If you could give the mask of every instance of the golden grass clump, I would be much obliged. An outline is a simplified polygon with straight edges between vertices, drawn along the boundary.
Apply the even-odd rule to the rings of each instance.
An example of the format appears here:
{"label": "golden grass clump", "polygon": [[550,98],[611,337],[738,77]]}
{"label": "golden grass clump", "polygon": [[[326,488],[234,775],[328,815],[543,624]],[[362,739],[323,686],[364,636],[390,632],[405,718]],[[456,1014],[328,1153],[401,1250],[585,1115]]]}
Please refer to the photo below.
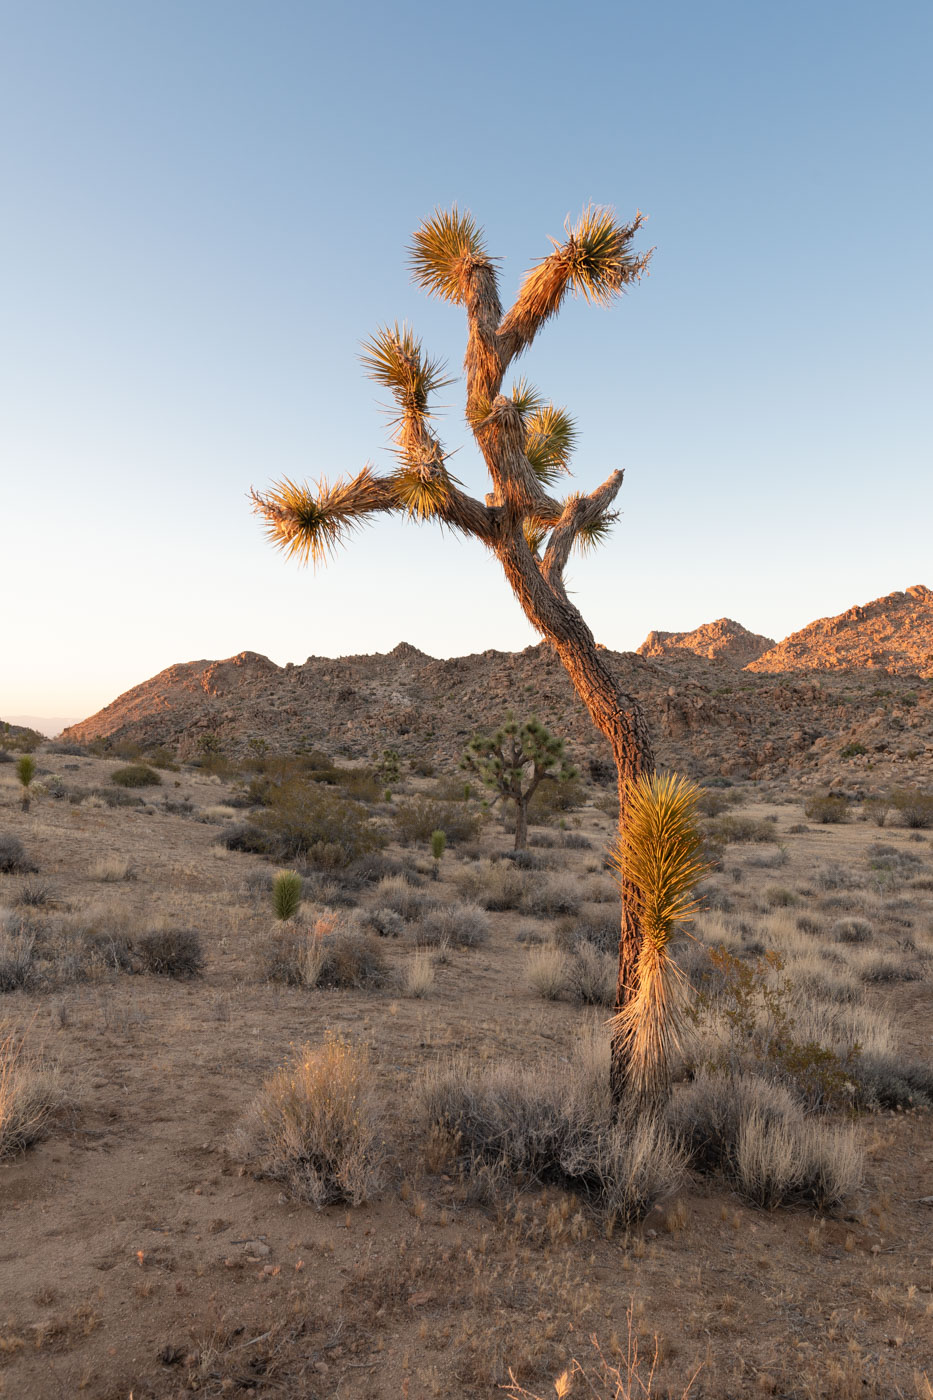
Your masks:
{"label": "golden grass clump", "polygon": [[638,1103],[658,1102],[669,1089],[671,1061],[680,1044],[683,993],[681,976],[668,951],[673,935],[697,910],[696,887],[708,868],[701,856],[702,840],[696,821],[698,790],[696,785],[681,776],[653,773],[628,783],[625,821],[611,855],[612,866],[635,894],[638,920],[642,934],[634,993],[612,1022],[613,1038],[622,1046],[629,1089]]}
{"label": "golden grass clump", "polygon": [[282,1182],[289,1194],[318,1208],[341,1201],[356,1206],[372,1196],[380,1184],[383,1152],[379,1121],[371,1086],[371,1066],[367,1049],[329,1035],[321,1046],[304,1045],[266,1080],[235,1135],[235,1150],[242,1161],[258,1176]]}
{"label": "golden grass clump", "polygon": [[54,1064],[29,1057],[24,1053],[23,1041],[10,1032],[0,1039],[0,1162],[18,1155],[46,1135],[51,1118],[65,1101],[58,1069]]}

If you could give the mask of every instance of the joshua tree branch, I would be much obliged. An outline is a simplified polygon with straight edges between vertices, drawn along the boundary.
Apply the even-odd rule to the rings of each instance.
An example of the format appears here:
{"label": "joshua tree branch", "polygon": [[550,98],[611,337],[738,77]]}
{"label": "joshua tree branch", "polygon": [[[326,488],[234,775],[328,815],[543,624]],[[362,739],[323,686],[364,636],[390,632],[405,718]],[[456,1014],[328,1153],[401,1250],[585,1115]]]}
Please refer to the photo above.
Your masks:
{"label": "joshua tree branch", "polygon": [[553,530],[540,567],[541,574],[550,587],[563,593],[562,576],[574,544],[582,531],[605,519],[610,506],[621,488],[624,475],[623,470],[615,470],[605,482],[588,495],[573,496],[568,499],[561,516]]}

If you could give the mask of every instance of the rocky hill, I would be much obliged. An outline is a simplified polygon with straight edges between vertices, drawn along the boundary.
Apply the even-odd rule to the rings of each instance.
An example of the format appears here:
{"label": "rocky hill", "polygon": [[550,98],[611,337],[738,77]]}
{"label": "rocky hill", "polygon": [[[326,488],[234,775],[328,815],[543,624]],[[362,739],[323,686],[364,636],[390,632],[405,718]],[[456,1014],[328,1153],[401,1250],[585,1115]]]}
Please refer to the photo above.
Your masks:
{"label": "rocky hill", "polygon": [[[496,651],[439,661],[404,643],[385,655],[316,659],[282,668],[249,651],[225,661],[199,661],[171,667],[120,697],[100,713],[66,730],[64,738],[85,742],[104,739],[174,747],[182,758],[195,756],[206,734],[231,757],[245,751],[251,739],[263,739],[272,751],[288,751],[304,743],[336,756],[372,759],[391,746],[404,757],[424,757],[452,773],[470,735],[499,723],[509,710],[521,717],[535,715],[566,739],[574,760],[600,779],[611,781],[608,745],[593,728],[556,656],[544,643],[516,654]],[[821,782],[842,778],[854,784],[933,781],[933,683],[895,674],[881,678],[876,671],[837,671],[819,675],[750,673],[719,659],[710,660],[682,650],[658,661],[631,653],[605,653],[622,686],[640,697],[653,730],[660,762],[699,777],[772,778],[798,772]]]}
{"label": "rocky hill", "polygon": [[884,674],[911,674],[928,679],[933,678],[933,591],[922,585],[916,585],[903,592],[895,592],[862,606],[856,606],[837,616],[817,620],[770,649],[749,664],[747,670],[758,673],[833,671],[858,668]]}
{"label": "rocky hill", "polygon": [[651,631],[637,650],[638,655],[657,659],[669,657],[678,651],[687,651],[710,660],[720,659],[742,668],[776,645],[774,640],[752,632],[730,618],[721,618],[689,632],[673,632]]}

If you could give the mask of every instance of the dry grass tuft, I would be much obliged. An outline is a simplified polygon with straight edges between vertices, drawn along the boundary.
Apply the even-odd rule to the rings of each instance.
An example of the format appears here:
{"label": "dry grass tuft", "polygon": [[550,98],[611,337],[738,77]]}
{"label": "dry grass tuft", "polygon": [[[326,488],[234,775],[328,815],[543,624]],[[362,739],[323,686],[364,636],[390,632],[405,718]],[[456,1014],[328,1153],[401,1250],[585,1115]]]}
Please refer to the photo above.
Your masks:
{"label": "dry grass tuft", "polygon": [[61,1082],[61,1074],[56,1065],[25,1055],[23,1040],[17,1040],[13,1033],[8,1033],[0,1042],[0,1162],[15,1156],[46,1136],[51,1119],[66,1101]]}
{"label": "dry grass tuft", "polygon": [[305,1046],[267,1079],[234,1136],[235,1154],[258,1176],[282,1182],[289,1194],[318,1208],[341,1200],[355,1206],[370,1198],[378,1188],[382,1178],[381,1124],[374,1105],[370,1059],[365,1049],[329,1036],[321,1047]]}
{"label": "dry grass tuft", "polygon": [[402,988],[406,995],[416,998],[424,998],[432,991],[435,981],[435,968],[433,956],[425,949],[417,949],[405,965]]}
{"label": "dry grass tuft", "polygon": [[88,877],[93,880],[108,883],[116,883],[136,879],[128,858],[115,855],[103,857],[92,863],[88,870]]}

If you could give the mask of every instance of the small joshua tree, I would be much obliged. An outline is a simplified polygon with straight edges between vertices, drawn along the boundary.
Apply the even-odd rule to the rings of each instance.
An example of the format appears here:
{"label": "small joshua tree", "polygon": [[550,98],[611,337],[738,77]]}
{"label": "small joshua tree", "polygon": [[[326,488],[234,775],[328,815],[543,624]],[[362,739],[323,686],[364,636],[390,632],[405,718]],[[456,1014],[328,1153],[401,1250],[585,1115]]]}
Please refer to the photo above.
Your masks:
{"label": "small joshua tree", "polygon": [[29,811],[31,798],[29,789],[35,775],[36,769],[35,761],[30,754],[24,754],[16,761],[16,771],[17,777],[22,787],[21,807],[24,812]]}
{"label": "small joshua tree", "polygon": [[446,848],[446,833],[442,830],[438,829],[433,831],[430,838],[431,850],[434,863],[432,875],[436,881],[439,876],[439,872],[440,862]]}
{"label": "small joshua tree", "polygon": [[[618,773],[621,832],[626,823],[631,782],[654,768],[651,739],[639,702],[623,690],[564,584],[564,572],[574,550],[585,552],[604,541],[615,518],[613,504],[623,482],[622,470],[614,470],[592,492],[555,493],[567,468],[577,434],[572,418],[522,379],[504,389],[506,374],[573,293],[597,305],[608,305],[645,274],[651,254],[632,247],[644,217],[622,224],[610,210],[591,206],[525,277],[511,309],[503,311],[496,265],[473,218],[456,210],[437,211],[415,233],[410,254],[415,281],[430,294],[463,307],[467,317],[466,418],[489,474],[491,489],[482,501],[468,494],[450,471],[450,456],[432,427],[431,396],[448,383],[442,364],[424,353],[420,341],[407,325],[383,326],[366,345],[362,361],[370,375],[393,395],[395,466],[382,475],[367,465],[353,477],[310,487],[285,478],[252,498],[274,544],[301,562],[323,563],[354,528],[380,513],[436,522],[482,542],[497,559],[528,621],[554,648],[592,720],[610,744]],[[623,873],[617,1004],[619,1011],[637,994],[641,935],[637,892]],[[617,1035],[612,1056],[612,1091],[619,1101],[629,1092],[625,1041]]]}
{"label": "small joshua tree", "polygon": [[577,770],[564,757],[564,741],[555,737],[535,718],[520,726],[512,717],[494,735],[473,737],[461,761],[461,767],[476,773],[482,783],[497,794],[496,799],[514,803],[516,817],[514,849],[521,850],[527,846],[528,805],[543,781],[565,782],[577,777]]}

